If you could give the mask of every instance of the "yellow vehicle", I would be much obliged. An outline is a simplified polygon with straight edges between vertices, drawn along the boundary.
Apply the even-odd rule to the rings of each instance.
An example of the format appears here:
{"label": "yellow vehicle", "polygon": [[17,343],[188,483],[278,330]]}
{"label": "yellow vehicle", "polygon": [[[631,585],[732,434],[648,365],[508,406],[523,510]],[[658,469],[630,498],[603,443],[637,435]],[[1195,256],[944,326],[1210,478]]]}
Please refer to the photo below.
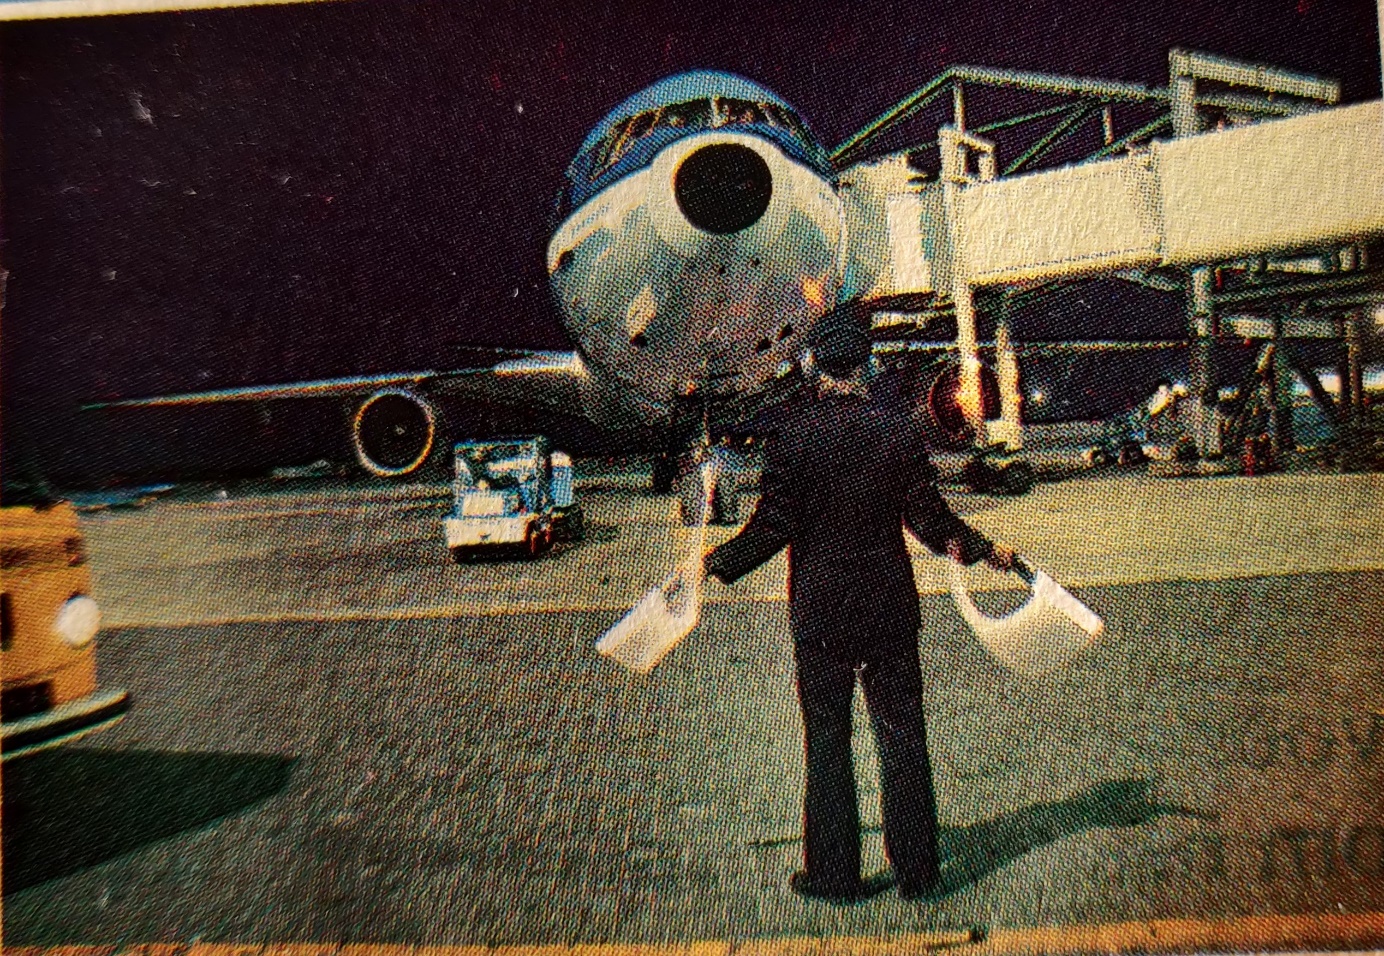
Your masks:
{"label": "yellow vehicle", "polygon": [[130,701],[125,690],[97,690],[95,640],[100,624],[100,612],[91,590],[83,540],[74,509],[68,503],[49,500],[41,494],[22,497],[7,493],[0,511],[0,675],[4,675],[0,706],[4,760],[71,740],[115,723],[126,713]]}

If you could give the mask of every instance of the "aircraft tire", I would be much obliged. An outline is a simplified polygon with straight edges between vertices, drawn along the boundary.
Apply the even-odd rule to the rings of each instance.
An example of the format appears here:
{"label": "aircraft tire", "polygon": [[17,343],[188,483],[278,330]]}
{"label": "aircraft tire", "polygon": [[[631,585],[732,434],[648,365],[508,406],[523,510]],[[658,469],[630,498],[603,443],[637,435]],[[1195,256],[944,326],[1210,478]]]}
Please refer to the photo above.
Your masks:
{"label": "aircraft tire", "polygon": [[539,530],[536,521],[528,527],[522,547],[524,555],[531,560],[539,558],[551,548],[553,538],[551,525]]}
{"label": "aircraft tire", "polygon": [[677,470],[677,461],[674,455],[666,454],[654,455],[652,467],[652,479],[651,486],[654,494],[668,494],[673,491]]}

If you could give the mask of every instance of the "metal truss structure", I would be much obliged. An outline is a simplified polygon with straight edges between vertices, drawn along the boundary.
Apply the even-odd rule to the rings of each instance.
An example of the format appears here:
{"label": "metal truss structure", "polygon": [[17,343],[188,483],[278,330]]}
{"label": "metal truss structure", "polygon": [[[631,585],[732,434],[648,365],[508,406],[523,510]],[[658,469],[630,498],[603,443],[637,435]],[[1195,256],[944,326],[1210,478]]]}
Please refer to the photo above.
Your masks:
{"label": "metal truss structure", "polygon": [[[1353,435],[1363,414],[1362,343],[1369,333],[1369,311],[1384,303],[1384,178],[1376,158],[1384,149],[1384,112],[1378,103],[1339,108],[1339,85],[1331,80],[1196,52],[1171,51],[1168,87],[967,66],[949,68],[833,150],[855,235],[865,237],[852,291],[874,304],[883,333],[903,349],[944,334],[972,367],[979,348],[993,348],[1003,396],[1001,421],[991,423],[988,439],[1019,447],[1023,437],[1017,359],[1009,314],[1058,287],[1094,277],[1112,277],[1185,297],[1187,341],[1029,343],[1038,349],[1188,346],[1192,399],[1189,433],[1203,457],[1224,452],[1216,419],[1215,349],[1227,342],[1260,344],[1286,374],[1297,373],[1343,437]],[[1306,339],[1329,340],[1339,355],[1340,398],[1334,403],[1293,344]],[[976,310],[990,313],[996,323],[992,346],[976,340]],[[1276,420],[1279,445],[1290,441],[1286,423]],[[868,255],[886,264],[871,271]]]}

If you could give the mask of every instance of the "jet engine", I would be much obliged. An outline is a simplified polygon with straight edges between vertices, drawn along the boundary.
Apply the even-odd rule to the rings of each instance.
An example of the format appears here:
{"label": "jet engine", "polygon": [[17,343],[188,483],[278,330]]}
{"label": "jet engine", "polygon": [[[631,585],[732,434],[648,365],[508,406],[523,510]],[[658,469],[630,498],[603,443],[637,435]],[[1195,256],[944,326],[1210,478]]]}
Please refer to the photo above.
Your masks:
{"label": "jet engine", "polygon": [[400,477],[414,472],[428,459],[437,435],[437,417],[433,406],[421,396],[407,389],[385,389],[370,395],[355,411],[351,424],[352,445],[358,462],[367,472],[384,477]]}
{"label": "jet engine", "polygon": [[[956,360],[944,360],[927,367],[916,381],[913,391],[916,413],[938,449],[950,451],[964,450],[973,447],[976,434],[961,400],[961,366]],[[982,418],[987,421],[997,419],[1000,413],[1000,394],[997,376],[988,366],[981,364],[979,369]]]}

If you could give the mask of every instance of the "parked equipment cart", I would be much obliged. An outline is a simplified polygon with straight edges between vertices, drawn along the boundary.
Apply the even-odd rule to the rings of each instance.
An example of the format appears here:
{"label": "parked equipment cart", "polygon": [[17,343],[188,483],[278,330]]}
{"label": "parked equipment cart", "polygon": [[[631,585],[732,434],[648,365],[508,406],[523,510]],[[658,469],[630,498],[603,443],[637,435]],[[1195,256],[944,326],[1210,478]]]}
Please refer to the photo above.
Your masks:
{"label": "parked equipment cart", "polygon": [[579,540],[584,534],[584,517],[573,497],[572,462],[564,452],[550,451],[546,437],[539,436],[492,441],[461,442],[455,445],[454,511],[443,520],[447,548],[457,561],[486,553],[536,557],[546,552],[556,540]]}

